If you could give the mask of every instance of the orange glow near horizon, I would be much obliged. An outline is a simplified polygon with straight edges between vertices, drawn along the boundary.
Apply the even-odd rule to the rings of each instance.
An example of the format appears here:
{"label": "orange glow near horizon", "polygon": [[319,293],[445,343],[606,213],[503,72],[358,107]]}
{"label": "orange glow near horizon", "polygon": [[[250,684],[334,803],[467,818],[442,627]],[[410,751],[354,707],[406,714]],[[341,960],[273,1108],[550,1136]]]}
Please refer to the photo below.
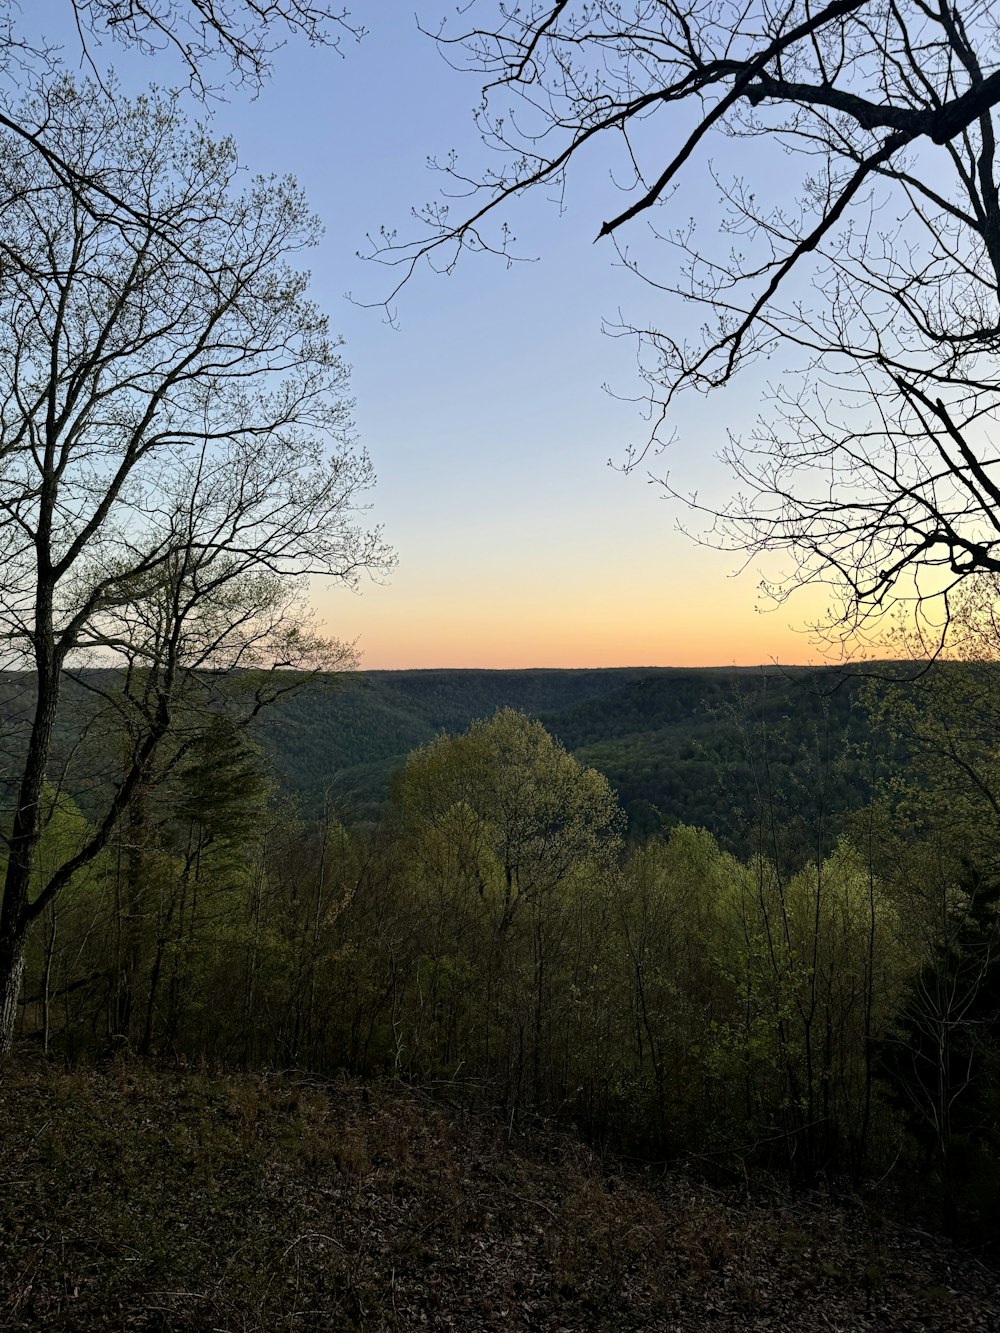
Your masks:
{"label": "orange glow near horizon", "polygon": [[453,668],[501,669],[648,666],[690,667],[769,664],[810,665],[836,659],[797,625],[820,618],[821,602],[803,594],[788,606],[763,613],[755,608],[753,587],[739,580],[724,580],[711,587],[696,585],[666,595],[646,585],[620,590],[617,597],[597,595],[597,589],[537,589],[527,598],[476,595],[471,589],[412,591],[404,587],[372,587],[361,597],[317,598],[317,607],[332,634],[357,643],[362,670]]}

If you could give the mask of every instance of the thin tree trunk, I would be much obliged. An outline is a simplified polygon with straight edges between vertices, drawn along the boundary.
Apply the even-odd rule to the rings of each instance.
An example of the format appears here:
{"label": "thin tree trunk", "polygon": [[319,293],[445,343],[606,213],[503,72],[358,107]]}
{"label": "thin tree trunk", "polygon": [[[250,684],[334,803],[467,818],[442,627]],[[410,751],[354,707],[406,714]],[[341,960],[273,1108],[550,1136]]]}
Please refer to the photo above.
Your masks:
{"label": "thin tree trunk", "polygon": [[[30,921],[29,892],[41,828],[40,803],[59,694],[59,673],[54,653],[39,653],[36,657],[38,691],[34,718],[12,823],[7,868],[0,911],[0,1064],[9,1055],[14,1042],[17,1005],[23,976],[26,940]],[[36,606],[36,621],[43,625],[51,622],[51,599],[40,594]]]}
{"label": "thin tree trunk", "polygon": [[50,907],[50,928],[47,934],[44,967],[42,983],[42,1018],[43,1052],[48,1056],[50,1039],[51,979],[54,959],[58,920],[56,904],[53,902]]}
{"label": "thin tree trunk", "polygon": [[146,858],[145,853],[149,833],[142,789],[129,809],[126,821],[127,837],[125,861],[124,900],[118,900],[119,968],[112,1021],[114,1030],[111,1035],[124,1038],[129,1043],[132,1039],[133,1020],[137,1002],[136,992],[141,954],[142,904]]}

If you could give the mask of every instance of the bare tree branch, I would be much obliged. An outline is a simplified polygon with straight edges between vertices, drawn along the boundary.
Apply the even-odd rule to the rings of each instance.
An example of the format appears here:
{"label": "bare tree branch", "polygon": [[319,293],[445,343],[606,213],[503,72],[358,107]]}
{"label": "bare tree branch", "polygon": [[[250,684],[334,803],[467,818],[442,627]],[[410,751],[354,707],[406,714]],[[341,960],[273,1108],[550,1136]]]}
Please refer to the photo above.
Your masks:
{"label": "bare tree branch", "polygon": [[[870,621],[902,597],[923,614],[961,579],[998,568],[1000,384],[1000,204],[995,121],[1000,100],[1000,18],[987,0],[839,0],[817,6],[797,0],[748,6],[726,0],[532,3],[511,9],[476,0],[436,35],[451,63],[481,78],[479,128],[494,157],[479,176],[450,160],[441,168],[472,196],[463,213],[443,203],[423,211],[409,237],[385,231],[370,257],[402,269],[390,301],[423,260],[447,271],[467,248],[512,258],[508,217],[518,198],[580,171],[595,144],[621,150],[634,186],[628,203],[599,226],[624,263],[664,304],[660,322],[616,326],[635,336],[653,431],[625,457],[631,468],[671,440],[669,417],[680,394],[723,388],[765,356],[782,360],[764,389],[757,426],[739,428],[724,451],[740,491],[732,501],[708,505],[708,540],[751,556],[784,550],[793,564],[780,595],[801,583],[830,581],[844,594],[841,630]],[[709,171],[719,194],[717,214],[689,222],[685,183]],[[740,177],[726,180],[707,157],[722,137],[745,145]],[[626,238],[645,221],[644,243],[634,250]],[[700,332],[688,317],[692,306],[705,314]]]}

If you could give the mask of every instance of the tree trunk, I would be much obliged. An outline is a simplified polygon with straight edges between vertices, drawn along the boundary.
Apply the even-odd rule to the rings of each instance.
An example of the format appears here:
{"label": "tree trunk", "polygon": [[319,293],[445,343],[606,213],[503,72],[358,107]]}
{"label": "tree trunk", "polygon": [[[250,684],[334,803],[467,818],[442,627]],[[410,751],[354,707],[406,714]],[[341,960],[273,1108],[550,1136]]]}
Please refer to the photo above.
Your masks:
{"label": "tree trunk", "polygon": [[131,1044],[133,1034],[133,1019],[138,997],[136,991],[142,951],[143,898],[146,844],[149,840],[149,829],[142,787],[129,808],[126,821],[124,894],[121,893],[121,875],[116,880],[117,971],[110,1023],[110,1037],[122,1038]]}
{"label": "tree trunk", "polygon": [[9,1055],[13,1047],[18,1002],[24,970],[25,938],[22,933],[20,939],[0,939],[0,1066]]}
{"label": "tree trunk", "polygon": [[47,1057],[49,1050],[51,1027],[51,983],[55,954],[55,947],[58,924],[58,916],[55,901],[50,906],[49,912],[50,924],[46,939],[46,943],[42,984],[42,1018],[43,1052]]}
{"label": "tree trunk", "polygon": [[[41,828],[40,803],[59,694],[59,671],[54,654],[39,652],[36,657],[37,679],[37,702],[12,824],[7,867],[0,911],[0,1062],[9,1054],[13,1044],[18,1000],[23,975],[26,938],[30,922],[29,892]],[[40,596],[37,617],[44,622],[50,611],[50,602]]]}

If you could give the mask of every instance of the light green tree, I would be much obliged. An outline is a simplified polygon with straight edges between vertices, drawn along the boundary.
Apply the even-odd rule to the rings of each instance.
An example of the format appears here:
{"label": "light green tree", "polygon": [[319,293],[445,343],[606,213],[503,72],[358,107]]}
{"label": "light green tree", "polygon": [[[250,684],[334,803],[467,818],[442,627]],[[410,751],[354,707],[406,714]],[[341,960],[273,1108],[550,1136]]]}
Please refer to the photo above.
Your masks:
{"label": "light green tree", "polygon": [[543,1080],[543,1053],[555,1032],[562,1041],[566,1028],[559,1022],[571,1000],[575,952],[571,946],[584,898],[605,896],[624,821],[606,778],[580,764],[537,722],[507,708],[457,738],[442,737],[412,754],[393,788],[413,891],[427,909],[421,979],[412,1017],[415,1043],[455,1019],[450,1010],[457,1002],[472,1008],[483,1067],[502,1079],[506,1096],[517,1097],[530,1088],[539,1096]]}
{"label": "light green tree", "polygon": [[503,709],[490,720],[475,722],[467,733],[454,739],[443,737],[411,754],[394,792],[410,831],[447,831],[447,841],[476,892],[495,909],[500,930],[505,932],[525,905],[550,895],[579,864],[605,854],[619,837],[624,823],[617,801],[606,779],[595,770],[583,767],[538,723],[511,709]]}
{"label": "light green tree", "polygon": [[[274,610],[290,606],[280,591],[312,572],[349,582],[385,559],[379,538],[357,526],[358,499],[373,478],[370,463],[353,441],[340,344],[311,300],[296,260],[319,233],[294,180],[258,179],[238,189],[239,165],[233,145],[187,127],[171,97],[109,100],[100,86],[65,81],[23,101],[22,121],[35,124],[94,182],[125,189],[142,207],[86,210],[64,172],[45,166],[19,136],[0,127],[0,220],[7,247],[0,277],[0,633],[6,665],[33,672],[34,700],[12,785],[16,789],[0,918],[0,1056],[10,1047],[28,928],[76,873],[99,854],[146,781],[157,750],[170,728],[177,687],[194,671],[213,672],[269,660],[299,667],[314,643]],[[100,658],[156,674],[146,722],[88,843],[31,892],[40,827],[40,804],[66,672]]]}

